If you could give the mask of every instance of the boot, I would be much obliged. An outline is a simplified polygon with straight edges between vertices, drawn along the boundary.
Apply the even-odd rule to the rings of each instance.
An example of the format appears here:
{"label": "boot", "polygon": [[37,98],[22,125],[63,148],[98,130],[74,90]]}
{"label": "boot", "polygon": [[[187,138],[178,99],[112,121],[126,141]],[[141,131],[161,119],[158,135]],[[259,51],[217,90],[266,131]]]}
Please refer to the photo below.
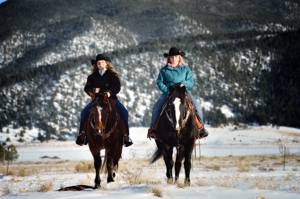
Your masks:
{"label": "boot", "polygon": [[148,131],[148,133],[147,138],[151,138],[155,139],[156,137],[156,132],[155,131],[157,130],[149,128]]}
{"label": "boot", "polygon": [[208,131],[204,128],[201,130],[200,130],[199,134],[197,138],[197,139],[201,139],[207,137],[209,135]]}
{"label": "boot", "polygon": [[85,145],[87,145],[87,139],[84,131],[81,131],[83,132],[78,134],[80,135],[78,135],[76,140],[76,144],[80,146]]}
{"label": "boot", "polygon": [[132,145],[133,143],[130,137],[126,134],[124,136],[124,143],[125,147],[128,147]]}

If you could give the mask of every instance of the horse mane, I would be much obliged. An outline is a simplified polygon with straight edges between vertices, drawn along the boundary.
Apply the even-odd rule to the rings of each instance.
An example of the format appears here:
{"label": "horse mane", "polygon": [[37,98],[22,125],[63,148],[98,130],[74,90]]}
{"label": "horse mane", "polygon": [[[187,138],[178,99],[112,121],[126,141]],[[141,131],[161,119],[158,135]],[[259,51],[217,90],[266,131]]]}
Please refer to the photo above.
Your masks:
{"label": "horse mane", "polygon": [[103,93],[95,94],[91,92],[89,92],[89,96],[91,97],[92,101],[96,101],[98,98],[103,96],[103,100],[104,104],[109,104],[115,106],[116,103],[115,100],[112,99],[108,97],[106,93]]}

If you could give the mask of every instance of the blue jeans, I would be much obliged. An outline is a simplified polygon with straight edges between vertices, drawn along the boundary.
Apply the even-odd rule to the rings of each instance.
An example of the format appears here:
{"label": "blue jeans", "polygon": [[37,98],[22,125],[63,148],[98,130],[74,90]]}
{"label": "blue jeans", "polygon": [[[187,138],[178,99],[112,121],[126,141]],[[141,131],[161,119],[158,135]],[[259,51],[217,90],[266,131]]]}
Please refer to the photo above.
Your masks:
{"label": "blue jeans", "polygon": [[[161,111],[161,109],[167,98],[167,95],[163,93],[154,105],[152,111],[152,117],[151,121],[150,128],[154,128],[153,127],[155,123],[157,118]],[[203,121],[203,117],[202,108],[200,104],[197,101],[192,95],[189,91],[187,91],[190,98],[195,108],[196,112],[196,114],[200,117],[201,121]]]}
{"label": "blue jeans", "polygon": [[[119,110],[120,116],[124,123],[126,128],[127,134],[129,135],[128,117],[128,110],[121,104],[119,100],[115,100],[116,104],[116,108]],[[88,111],[92,106],[92,102],[93,101],[89,102],[81,112],[80,116],[80,120],[79,135],[82,131],[85,120],[88,115]]]}

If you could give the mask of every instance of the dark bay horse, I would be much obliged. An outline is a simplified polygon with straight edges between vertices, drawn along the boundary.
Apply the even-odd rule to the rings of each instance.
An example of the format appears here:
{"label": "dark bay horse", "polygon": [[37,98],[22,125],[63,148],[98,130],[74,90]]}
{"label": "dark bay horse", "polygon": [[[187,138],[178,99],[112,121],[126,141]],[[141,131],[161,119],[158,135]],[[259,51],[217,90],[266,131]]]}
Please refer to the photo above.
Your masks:
{"label": "dark bay horse", "polygon": [[[124,130],[125,126],[122,120],[118,111],[115,106],[115,101],[109,98],[108,98],[106,94],[101,94],[97,96],[90,94],[93,100],[93,104],[91,109],[89,111],[89,115],[87,119],[83,128],[83,131],[85,131],[89,146],[89,148],[93,156],[94,160],[94,166],[96,175],[94,180],[95,184],[95,189],[99,187],[101,182],[100,175],[100,169],[103,171],[107,171],[107,183],[114,181],[115,173],[118,167],[118,163],[121,157],[123,145],[122,144],[122,137],[120,131]],[[105,153],[104,162],[102,166],[102,160],[100,156],[100,151],[105,148]]]}
{"label": "dark bay horse", "polygon": [[156,131],[156,137],[155,141],[157,146],[157,149],[153,155],[151,159],[151,163],[153,163],[163,156],[164,161],[166,166],[166,174],[168,183],[173,183],[173,176],[172,171],[174,162],[172,157],[174,146],[177,150],[175,165],[175,182],[177,182],[181,168],[183,159],[184,159],[185,179],[184,183],[190,186],[190,181],[191,159],[192,153],[195,143],[196,137],[198,132],[197,125],[195,119],[195,111],[193,106],[187,97],[186,87],[175,86],[177,87],[169,87],[170,92],[168,96],[167,101],[162,108],[162,112],[159,119]]}

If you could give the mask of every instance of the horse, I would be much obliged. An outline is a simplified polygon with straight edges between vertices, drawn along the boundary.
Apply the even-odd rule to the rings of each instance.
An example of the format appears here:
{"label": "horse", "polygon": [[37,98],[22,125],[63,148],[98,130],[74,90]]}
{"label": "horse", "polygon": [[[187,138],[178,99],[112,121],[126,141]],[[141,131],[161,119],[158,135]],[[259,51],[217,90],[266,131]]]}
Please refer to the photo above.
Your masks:
{"label": "horse", "polygon": [[[83,130],[86,134],[86,138],[88,141],[89,149],[94,159],[95,177],[94,183],[95,183],[94,189],[100,187],[101,180],[100,177],[100,168],[102,172],[107,171],[107,183],[114,182],[115,173],[118,167],[118,163],[121,157],[123,145],[122,141],[122,137],[120,131],[124,130],[125,126],[115,105],[115,101],[109,98],[106,93],[102,94],[99,94],[96,96],[91,93],[90,94],[93,101],[92,107],[89,111],[88,117],[84,125]],[[104,160],[102,166],[101,151],[101,150],[105,149],[105,153]]]}
{"label": "horse", "polygon": [[192,153],[195,143],[197,135],[199,130],[198,130],[195,118],[196,114],[194,107],[188,97],[187,92],[185,87],[174,86],[170,86],[169,89],[170,93],[168,95],[166,103],[163,105],[161,114],[157,124],[156,132],[156,136],[155,140],[157,148],[150,160],[151,165],[152,164],[163,156],[166,168],[166,172],[167,182],[169,184],[173,183],[173,176],[172,171],[174,163],[172,156],[174,147],[175,147],[177,151],[175,165],[175,179],[174,184],[178,181],[183,159],[184,159],[185,178],[184,182],[186,185],[190,185],[190,179],[191,161]]}

